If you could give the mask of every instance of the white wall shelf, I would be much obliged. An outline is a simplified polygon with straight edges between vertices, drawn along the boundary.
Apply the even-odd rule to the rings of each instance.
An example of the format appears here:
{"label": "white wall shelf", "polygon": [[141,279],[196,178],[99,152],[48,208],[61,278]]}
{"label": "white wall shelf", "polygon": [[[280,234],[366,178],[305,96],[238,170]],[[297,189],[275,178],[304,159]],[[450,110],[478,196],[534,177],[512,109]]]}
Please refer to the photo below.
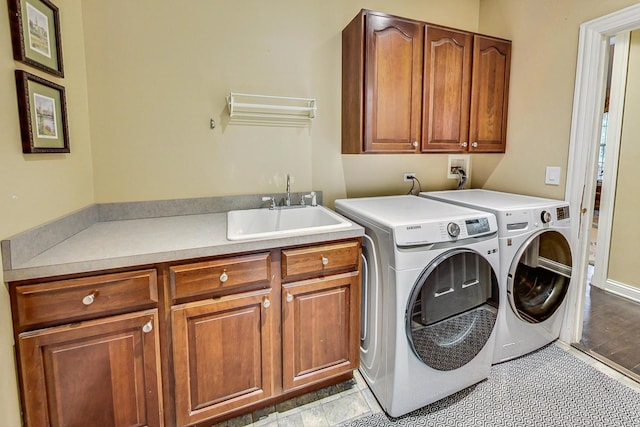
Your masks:
{"label": "white wall shelf", "polygon": [[226,98],[230,117],[233,120],[257,122],[296,124],[304,125],[309,123],[316,115],[316,100],[311,98],[301,98],[274,96],[260,95],[231,92]]}

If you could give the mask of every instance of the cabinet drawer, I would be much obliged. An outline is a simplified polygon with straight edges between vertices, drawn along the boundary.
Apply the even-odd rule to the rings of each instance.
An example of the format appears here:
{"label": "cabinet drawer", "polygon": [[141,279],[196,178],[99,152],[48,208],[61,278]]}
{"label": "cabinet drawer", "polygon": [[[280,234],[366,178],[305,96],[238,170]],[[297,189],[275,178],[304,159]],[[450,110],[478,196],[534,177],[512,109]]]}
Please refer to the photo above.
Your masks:
{"label": "cabinet drawer", "polygon": [[347,271],[357,269],[359,260],[359,241],[349,241],[351,242],[338,243],[297,249],[285,250],[282,253],[282,276],[283,280],[295,278],[299,278],[307,276],[333,274],[340,271]]}
{"label": "cabinet drawer", "polygon": [[271,260],[270,253],[261,253],[244,256],[234,257],[170,267],[171,286],[174,299],[214,293],[219,293],[237,292],[239,287],[255,285],[262,283],[267,287],[270,282],[270,266]]}
{"label": "cabinet drawer", "polygon": [[148,270],[102,275],[98,276],[19,286],[15,288],[16,309],[18,325],[21,329],[29,326],[53,323],[59,324],[142,308],[156,305],[158,300],[157,291],[157,277],[156,270]]}

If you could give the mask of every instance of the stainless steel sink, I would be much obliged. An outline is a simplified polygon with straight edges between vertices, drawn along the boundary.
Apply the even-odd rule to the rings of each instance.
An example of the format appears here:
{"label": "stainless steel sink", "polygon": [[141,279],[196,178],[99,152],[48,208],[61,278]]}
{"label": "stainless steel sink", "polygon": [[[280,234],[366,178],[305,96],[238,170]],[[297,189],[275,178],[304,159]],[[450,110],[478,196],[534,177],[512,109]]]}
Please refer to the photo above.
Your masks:
{"label": "stainless steel sink", "polygon": [[227,212],[227,239],[232,240],[243,240],[298,235],[313,232],[321,232],[351,227],[350,222],[332,211],[322,206],[307,206],[287,209],[257,209],[235,210]]}

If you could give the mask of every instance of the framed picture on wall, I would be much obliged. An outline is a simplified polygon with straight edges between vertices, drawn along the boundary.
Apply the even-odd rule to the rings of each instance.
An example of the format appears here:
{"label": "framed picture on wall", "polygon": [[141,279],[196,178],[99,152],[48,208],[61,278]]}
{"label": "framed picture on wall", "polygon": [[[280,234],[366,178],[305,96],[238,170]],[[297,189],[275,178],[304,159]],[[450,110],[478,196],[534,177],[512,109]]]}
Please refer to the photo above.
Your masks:
{"label": "framed picture on wall", "polygon": [[11,29],[14,59],[60,77],[64,77],[60,33],[60,22],[58,8],[48,0],[8,0],[10,25]]}
{"label": "framed picture on wall", "polygon": [[16,78],[19,114],[23,153],[70,153],[68,137],[65,91],[63,87],[21,70],[16,70]]}

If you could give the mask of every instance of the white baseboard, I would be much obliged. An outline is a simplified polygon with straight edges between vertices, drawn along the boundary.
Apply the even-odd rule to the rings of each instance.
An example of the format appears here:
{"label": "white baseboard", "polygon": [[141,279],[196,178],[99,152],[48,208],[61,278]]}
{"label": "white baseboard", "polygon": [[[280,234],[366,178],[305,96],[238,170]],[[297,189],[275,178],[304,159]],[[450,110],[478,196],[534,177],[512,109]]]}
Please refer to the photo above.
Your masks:
{"label": "white baseboard", "polygon": [[636,302],[640,302],[640,288],[632,286],[619,282],[609,279],[607,279],[605,286],[605,290],[612,293],[634,301]]}

